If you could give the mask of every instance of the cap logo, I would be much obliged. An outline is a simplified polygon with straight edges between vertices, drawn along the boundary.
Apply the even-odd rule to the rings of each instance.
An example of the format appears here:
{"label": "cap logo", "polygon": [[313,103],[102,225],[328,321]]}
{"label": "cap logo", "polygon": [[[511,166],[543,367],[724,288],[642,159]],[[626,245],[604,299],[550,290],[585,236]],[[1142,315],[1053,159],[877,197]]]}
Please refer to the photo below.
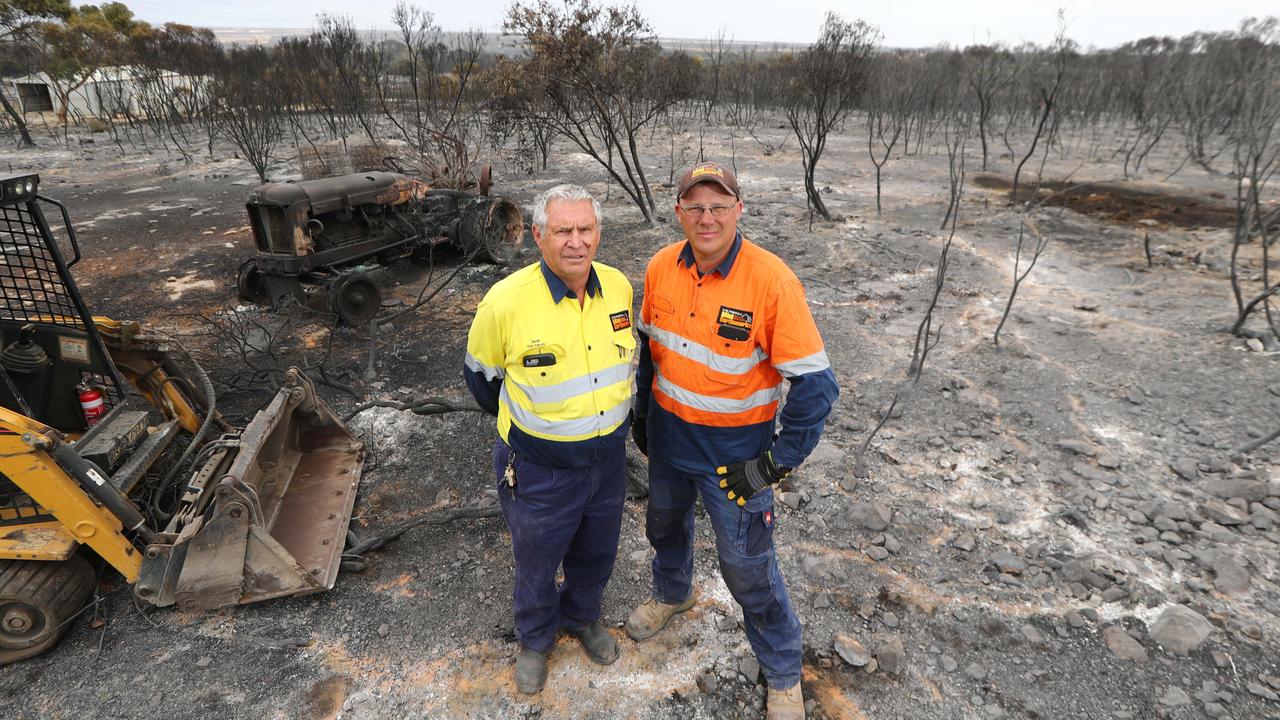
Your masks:
{"label": "cap logo", "polygon": [[723,178],[724,176],[723,171],[719,168],[712,166],[701,166],[692,170],[691,178],[697,178],[704,175],[713,175],[719,178]]}

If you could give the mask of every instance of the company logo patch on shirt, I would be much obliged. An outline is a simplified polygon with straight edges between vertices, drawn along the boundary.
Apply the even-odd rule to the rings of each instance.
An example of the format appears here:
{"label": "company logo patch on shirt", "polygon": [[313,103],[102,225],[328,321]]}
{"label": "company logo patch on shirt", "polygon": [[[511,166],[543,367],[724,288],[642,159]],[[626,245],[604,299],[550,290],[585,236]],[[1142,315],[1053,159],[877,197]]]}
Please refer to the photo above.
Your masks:
{"label": "company logo patch on shirt", "polygon": [[766,527],[772,527],[774,523],[774,517],[772,511],[765,511],[763,514],[763,522]]}
{"label": "company logo patch on shirt", "polygon": [[632,327],[629,310],[624,310],[610,314],[609,317],[614,331],[619,331],[628,329]]}
{"label": "company logo patch on shirt", "polygon": [[727,339],[740,341],[748,338],[753,322],[753,313],[743,310],[736,309],[725,306],[720,306],[717,322],[719,326],[717,330],[717,334]]}

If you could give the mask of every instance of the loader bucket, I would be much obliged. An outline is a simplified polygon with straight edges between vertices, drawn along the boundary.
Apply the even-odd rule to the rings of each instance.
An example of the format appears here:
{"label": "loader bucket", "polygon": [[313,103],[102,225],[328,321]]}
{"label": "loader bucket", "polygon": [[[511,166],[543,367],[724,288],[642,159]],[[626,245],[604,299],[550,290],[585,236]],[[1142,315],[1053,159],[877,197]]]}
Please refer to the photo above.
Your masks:
{"label": "loader bucket", "polygon": [[209,609],[331,589],[336,579],[362,467],[364,446],[315,393],[312,383],[298,369],[290,369],[283,389],[244,427],[235,450],[217,450],[188,483],[189,494],[203,497],[203,509],[179,530],[171,543],[149,544],[135,592],[143,599],[157,605],[175,604],[185,609]]}

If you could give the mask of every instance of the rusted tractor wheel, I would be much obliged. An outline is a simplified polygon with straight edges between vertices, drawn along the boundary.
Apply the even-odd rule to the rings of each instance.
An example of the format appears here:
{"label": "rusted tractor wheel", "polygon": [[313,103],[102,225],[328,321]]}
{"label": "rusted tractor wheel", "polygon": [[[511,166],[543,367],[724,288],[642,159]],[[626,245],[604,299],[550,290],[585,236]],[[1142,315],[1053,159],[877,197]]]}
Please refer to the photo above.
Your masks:
{"label": "rusted tractor wheel", "polygon": [[481,197],[464,206],[461,219],[460,242],[463,252],[498,265],[507,265],[518,257],[524,234],[523,218],[519,208],[514,202],[503,198]]}
{"label": "rusted tractor wheel", "polygon": [[348,325],[357,327],[366,324],[376,316],[381,306],[381,294],[376,285],[363,274],[354,273],[340,276],[335,280],[330,289],[330,309]]}
{"label": "rusted tractor wheel", "polygon": [[69,620],[81,610],[96,583],[96,576],[90,563],[79,554],[62,561],[0,560],[0,666],[34,656],[53,646],[70,625]]}
{"label": "rusted tractor wheel", "polygon": [[243,301],[261,305],[269,303],[270,293],[265,274],[259,269],[255,259],[250,259],[240,266],[237,277],[238,297]]}

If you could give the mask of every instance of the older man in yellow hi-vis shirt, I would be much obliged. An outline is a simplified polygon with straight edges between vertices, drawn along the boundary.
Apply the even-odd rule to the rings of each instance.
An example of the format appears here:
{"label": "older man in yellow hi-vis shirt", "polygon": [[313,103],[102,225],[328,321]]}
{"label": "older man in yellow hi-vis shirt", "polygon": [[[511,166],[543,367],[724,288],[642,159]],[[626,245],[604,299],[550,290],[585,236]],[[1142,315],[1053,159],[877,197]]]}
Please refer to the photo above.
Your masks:
{"label": "older man in yellow hi-vis shirt", "polygon": [[[600,625],[601,599],[616,557],[625,490],[625,439],[628,434],[633,372],[632,287],[621,271],[593,262],[602,234],[599,204],[580,186],[561,185],[544,192],[535,203],[533,235],[543,259],[494,284],[480,304],[470,330],[464,372],[466,384],[483,409],[497,417],[498,438],[494,450],[494,466],[503,515],[511,532],[515,564],[514,607],[516,633],[521,646],[514,673],[519,691],[536,694],[545,684],[547,655],[560,628],[579,638],[591,660],[608,665],[618,658],[617,640]],[[557,587],[556,572],[563,565],[563,582]]]}

